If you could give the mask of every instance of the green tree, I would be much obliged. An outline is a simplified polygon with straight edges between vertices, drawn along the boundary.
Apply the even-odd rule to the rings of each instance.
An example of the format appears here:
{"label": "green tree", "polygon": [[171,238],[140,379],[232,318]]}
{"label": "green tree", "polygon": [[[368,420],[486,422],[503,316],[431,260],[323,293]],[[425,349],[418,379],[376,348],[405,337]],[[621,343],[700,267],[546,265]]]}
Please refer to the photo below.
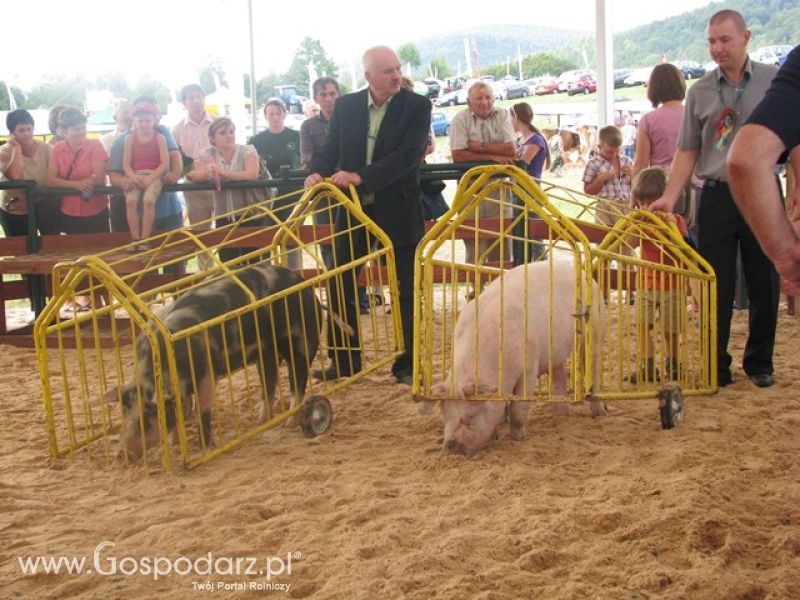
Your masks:
{"label": "green tree", "polygon": [[429,66],[430,70],[434,77],[441,79],[452,76],[452,72],[448,66],[444,58],[440,57],[435,57],[430,61]]}
{"label": "green tree", "polygon": [[331,77],[337,78],[337,68],[335,62],[329,58],[320,41],[307,36],[300,43],[289,69],[285,75],[282,83],[296,85],[300,91],[307,91],[312,83],[308,81],[308,66],[311,61],[316,71],[320,76],[324,74]]}
{"label": "green tree", "polygon": [[[257,108],[264,104],[268,99],[275,96],[275,86],[281,84],[284,78],[279,74],[272,72],[266,76],[259,79],[256,83],[256,101],[255,103]],[[249,88],[247,93],[249,94]]]}
{"label": "green tree", "polygon": [[575,63],[564,58],[558,57],[550,53],[542,52],[523,57],[523,73],[526,78],[548,75],[558,76],[562,72],[578,68]]}
{"label": "green tree", "polygon": [[494,76],[495,80],[499,80],[506,75],[506,63],[504,62],[485,66],[481,66],[481,76],[487,76],[489,75]]}
{"label": "green tree", "polygon": [[155,97],[158,106],[164,113],[170,101],[170,90],[162,83],[145,76],[130,90],[131,101],[140,95],[147,95]]}
{"label": "green tree", "polygon": [[83,108],[85,101],[85,90],[92,85],[82,74],[76,75],[63,75],[46,77],[43,82],[32,89],[25,99],[23,108],[35,109],[40,108],[49,108],[58,104],[68,104]]}
{"label": "green tree", "polygon": [[106,89],[112,92],[116,97],[123,98],[127,98],[129,95],[130,89],[126,79],[120,71],[113,71],[100,75],[95,82],[95,88],[100,89]]}
{"label": "green tree", "polygon": [[415,44],[409,42],[400,46],[397,51],[398,58],[400,59],[402,66],[410,62],[412,69],[416,69],[421,63],[420,54]]}

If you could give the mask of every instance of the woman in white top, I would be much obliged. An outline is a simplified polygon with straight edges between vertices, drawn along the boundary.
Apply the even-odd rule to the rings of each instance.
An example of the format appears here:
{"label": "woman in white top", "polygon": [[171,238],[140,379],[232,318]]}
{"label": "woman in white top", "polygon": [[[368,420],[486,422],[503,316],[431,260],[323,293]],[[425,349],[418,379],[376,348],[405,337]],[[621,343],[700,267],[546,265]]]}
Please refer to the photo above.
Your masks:
{"label": "woman in white top", "polygon": [[[0,169],[5,180],[34,180],[39,186],[45,184],[52,146],[34,139],[34,120],[28,111],[22,109],[9,112],[6,119],[9,135],[7,143],[0,148]],[[19,189],[0,190],[0,221],[6,236],[18,236],[27,234],[27,215],[29,208],[35,207],[35,201],[29,203],[24,190]],[[39,219],[47,211],[39,210],[37,214],[37,221],[41,233],[51,233],[45,222],[38,223]],[[50,203],[57,207],[57,199],[43,200]]]}
{"label": "woman in white top", "polygon": [[[209,137],[211,146],[200,151],[194,161],[194,169],[186,174],[185,178],[193,183],[206,182],[217,182],[254,180],[258,178],[259,170],[259,156],[254,146],[237,144],[235,140],[235,126],[229,118],[224,117],[215,120],[209,127]],[[214,209],[216,227],[222,227],[235,221],[228,213],[245,207],[250,204],[246,190],[221,190],[214,192]],[[248,251],[247,249],[221,249],[220,260],[227,261],[233,259]]]}
{"label": "woman in white top", "polygon": [[[209,127],[209,136],[211,146],[200,151],[194,162],[194,168],[185,177],[193,182],[214,182],[217,174],[220,182],[253,180],[258,178],[259,168],[259,156],[254,146],[237,144],[235,140],[235,126],[229,118],[218,118]],[[244,190],[222,190],[215,192],[214,213],[217,217],[217,225],[221,226],[231,221],[223,215],[232,211],[246,207],[249,203]]]}

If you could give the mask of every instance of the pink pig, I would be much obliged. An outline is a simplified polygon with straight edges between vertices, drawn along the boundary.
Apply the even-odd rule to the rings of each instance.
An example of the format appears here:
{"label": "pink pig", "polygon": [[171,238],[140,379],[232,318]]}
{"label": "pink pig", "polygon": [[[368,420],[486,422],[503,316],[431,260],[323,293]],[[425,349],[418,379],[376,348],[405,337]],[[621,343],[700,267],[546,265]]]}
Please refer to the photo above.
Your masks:
{"label": "pink pig", "polygon": [[[461,309],[453,332],[454,348],[452,377],[431,387],[433,395],[449,395],[451,399],[440,400],[444,424],[444,449],[471,456],[486,446],[496,435],[496,427],[501,423],[507,402],[470,400],[474,394],[503,396],[534,396],[538,376],[552,368],[552,393],[556,396],[567,394],[566,362],[573,350],[576,331],[576,318],[593,322],[595,382],[599,373],[597,355],[599,349],[604,308],[598,285],[593,283],[592,308],[575,315],[575,272],[573,263],[564,261],[543,261],[519,266],[504,273],[501,298],[501,282],[497,278],[474,300]],[[510,401],[510,437],[515,440],[523,440],[530,401]],[[605,414],[604,403],[594,398],[591,402],[592,415]],[[437,401],[432,400],[421,403],[419,414],[426,414]],[[558,404],[555,409],[562,414],[569,414],[568,404]],[[527,308],[524,303],[527,274]]]}

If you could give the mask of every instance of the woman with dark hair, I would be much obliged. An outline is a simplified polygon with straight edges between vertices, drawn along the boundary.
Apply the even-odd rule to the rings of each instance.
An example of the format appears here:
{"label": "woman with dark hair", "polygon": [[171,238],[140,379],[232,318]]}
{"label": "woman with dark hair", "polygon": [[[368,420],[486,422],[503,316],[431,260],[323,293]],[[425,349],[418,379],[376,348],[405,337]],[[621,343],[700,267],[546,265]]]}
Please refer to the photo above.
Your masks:
{"label": "woman with dark hair", "polygon": [[517,158],[526,162],[526,171],[538,181],[541,177],[543,169],[550,166],[550,156],[547,142],[541,132],[533,124],[534,113],[530,105],[525,102],[514,104],[510,109],[511,123],[518,137],[517,146]]}
{"label": "woman with dark hair", "polygon": [[[282,169],[299,169],[301,160],[300,155],[300,133],[285,126],[286,109],[284,103],[280,99],[272,98],[267,101],[264,107],[264,112],[268,125],[268,129],[259,133],[251,138],[248,143],[253,145],[262,159],[266,161],[267,169],[272,177],[279,177]],[[288,219],[300,195],[293,193],[303,187],[299,186],[294,189],[284,189],[272,205],[278,219],[282,221]],[[301,253],[292,251],[288,256],[288,264],[290,269],[297,270],[301,269]]]}
{"label": "woman with dark hair", "polygon": [[[658,64],[652,71],[647,85],[647,96],[655,110],[645,114],[639,121],[634,165],[632,171],[632,177],[645,168],[652,166],[661,166],[669,171],[677,147],[677,143],[683,112],[683,102],[686,92],[685,80],[681,71],[671,63]],[[683,215],[689,227],[694,222],[688,188],[674,208],[674,213]]]}
{"label": "woman with dark hair", "polygon": [[86,117],[77,107],[67,107],[60,111],[58,124],[64,139],[55,144],[49,165],[46,182],[49,187],[68,188],[76,190],[78,194],[61,197],[62,222],[60,229],[62,233],[96,233],[109,232],[109,197],[104,194],[92,194],[94,187],[105,185],[108,155],[100,140],[86,138]]}
{"label": "woman with dark hair", "polygon": [[[33,180],[39,185],[45,185],[52,146],[34,139],[34,121],[32,115],[25,109],[10,111],[5,119],[9,134],[7,143],[0,148],[0,170],[4,179],[11,180]],[[29,202],[25,191],[21,189],[0,190],[0,223],[6,236],[26,235],[27,231],[27,212],[31,209],[37,210],[37,223],[42,234],[51,233],[41,218],[44,211],[40,208],[38,198]]]}
{"label": "woman with dark hair", "polygon": [[673,64],[664,63],[656,66],[651,73],[647,89],[647,96],[655,110],[645,114],[639,121],[633,174],[649,166],[662,166],[669,170],[677,145],[677,139],[683,112],[683,101],[686,92],[684,76]]}
{"label": "woman with dark hair", "polygon": [[[526,172],[538,182],[541,180],[543,169],[550,166],[550,156],[547,142],[541,132],[533,124],[534,113],[530,105],[524,101],[512,106],[510,110],[511,123],[517,136],[517,158],[526,163]],[[514,228],[513,234],[515,238],[512,242],[512,252],[514,264],[518,265],[535,260],[546,251],[542,243],[532,241],[526,245],[524,240],[528,237],[526,230],[526,222],[522,219]],[[522,206],[520,199],[515,194],[514,199],[515,205]]]}

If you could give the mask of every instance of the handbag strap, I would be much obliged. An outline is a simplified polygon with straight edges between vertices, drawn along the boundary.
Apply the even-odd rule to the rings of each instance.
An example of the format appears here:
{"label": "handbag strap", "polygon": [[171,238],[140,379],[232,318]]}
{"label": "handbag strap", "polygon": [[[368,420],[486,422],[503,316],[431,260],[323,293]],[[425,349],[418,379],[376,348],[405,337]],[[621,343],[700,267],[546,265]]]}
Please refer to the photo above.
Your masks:
{"label": "handbag strap", "polygon": [[73,170],[80,155],[83,149],[83,148],[79,148],[75,154],[64,178],[70,181],[72,174]]}

